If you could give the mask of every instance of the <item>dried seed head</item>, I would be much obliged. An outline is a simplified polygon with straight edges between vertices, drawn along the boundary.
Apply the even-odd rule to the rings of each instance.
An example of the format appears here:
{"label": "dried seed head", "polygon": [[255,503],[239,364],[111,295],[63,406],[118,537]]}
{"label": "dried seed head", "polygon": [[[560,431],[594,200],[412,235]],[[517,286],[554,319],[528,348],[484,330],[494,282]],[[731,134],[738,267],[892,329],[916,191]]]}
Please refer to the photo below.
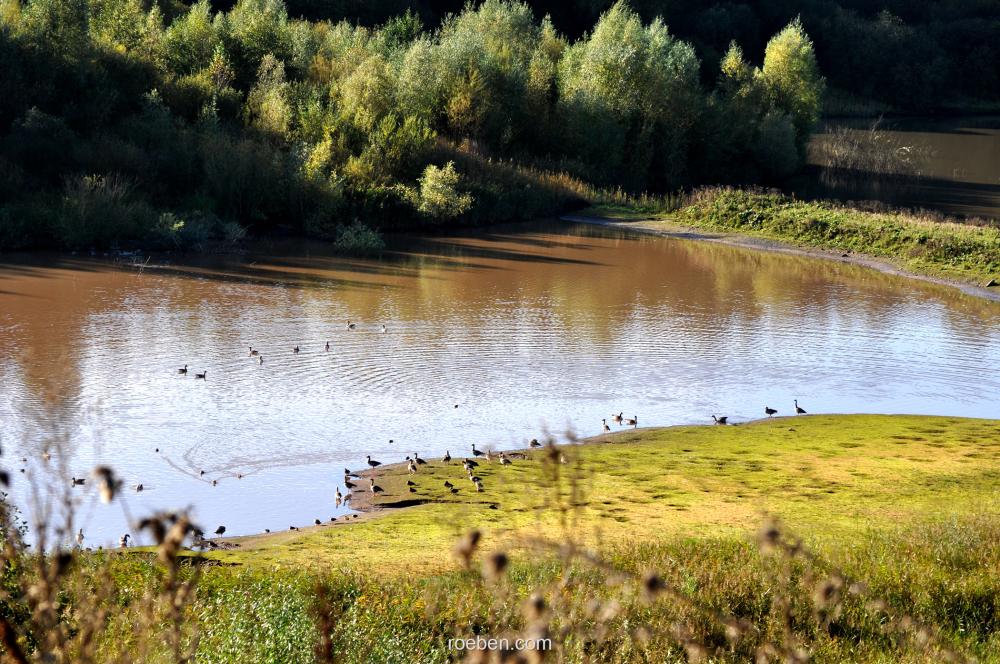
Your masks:
{"label": "dried seed head", "polygon": [[840,597],[840,592],[844,582],[841,577],[835,575],[817,585],[813,595],[814,604],[819,608],[825,608],[837,603]]}
{"label": "dried seed head", "polygon": [[779,545],[781,538],[781,532],[776,523],[772,520],[767,520],[762,526],[758,534],[758,544],[762,553],[769,553],[775,550]]}
{"label": "dried seed head", "polygon": [[150,531],[157,545],[162,544],[166,533],[165,525],[160,517],[155,516],[142,519],[138,524],[137,530],[146,530]]}
{"label": "dried seed head", "polygon": [[97,480],[101,501],[106,504],[112,502],[122,484],[121,480],[116,479],[113,471],[110,467],[104,466],[98,466],[93,469],[92,476]]}
{"label": "dried seed head", "polygon": [[508,556],[502,552],[495,552],[487,557],[483,562],[483,576],[489,580],[495,581],[502,577],[507,568],[509,561]]}
{"label": "dried seed head", "polygon": [[665,583],[655,572],[648,572],[643,579],[643,589],[646,596],[650,600],[654,598],[667,587]]}
{"label": "dried seed head", "polygon": [[462,537],[456,546],[455,553],[462,561],[466,568],[470,568],[471,559],[475,552],[481,537],[480,531],[476,530],[472,530]]}
{"label": "dried seed head", "polygon": [[523,610],[524,617],[529,621],[536,621],[541,620],[545,617],[547,606],[543,597],[537,593],[533,593],[528,599],[525,604]]}

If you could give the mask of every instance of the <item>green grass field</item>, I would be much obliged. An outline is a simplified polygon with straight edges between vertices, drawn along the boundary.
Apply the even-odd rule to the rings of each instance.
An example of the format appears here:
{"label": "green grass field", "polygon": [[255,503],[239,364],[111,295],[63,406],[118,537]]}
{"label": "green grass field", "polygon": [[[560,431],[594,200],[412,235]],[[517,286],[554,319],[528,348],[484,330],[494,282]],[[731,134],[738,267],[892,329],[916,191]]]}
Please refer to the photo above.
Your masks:
{"label": "green grass field", "polygon": [[[778,418],[736,426],[691,426],[621,432],[559,449],[567,463],[546,461],[547,451],[538,449],[504,467],[481,459],[477,471],[485,491],[477,492],[457,459],[448,465],[435,458],[411,476],[403,466],[391,466],[376,476],[385,491],[375,503],[382,508],[360,522],[242,539],[240,551],[209,554],[224,561],[260,565],[355,567],[387,576],[447,570],[456,564],[450,552],[457,538],[471,527],[481,528],[491,546],[518,547],[528,538],[569,536],[584,542],[661,541],[675,537],[750,536],[759,526],[765,513],[777,515],[791,528],[815,543],[844,541],[873,528],[891,528],[923,518],[947,518],[997,504],[1000,481],[1000,422],[943,418],[858,415]],[[404,509],[387,508],[398,501],[422,501]],[[406,481],[415,482],[415,493],[408,493]],[[454,494],[444,486],[447,480],[459,490]]]}

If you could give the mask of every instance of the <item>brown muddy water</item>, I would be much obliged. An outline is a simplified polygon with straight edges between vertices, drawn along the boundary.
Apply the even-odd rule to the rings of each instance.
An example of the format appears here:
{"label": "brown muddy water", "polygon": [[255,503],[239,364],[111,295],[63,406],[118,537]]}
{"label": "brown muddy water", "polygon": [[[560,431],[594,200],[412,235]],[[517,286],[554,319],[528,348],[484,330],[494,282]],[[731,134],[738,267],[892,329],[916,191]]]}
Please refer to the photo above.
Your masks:
{"label": "brown muddy water", "polygon": [[[90,483],[72,490],[89,546],[116,542],[132,515],[191,505],[206,529],[225,523],[231,535],[281,529],[336,515],[332,496],[345,467],[360,468],[367,454],[388,463],[418,451],[423,458],[467,453],[470,445],[517,448],[546,429],[597,435],[603,418],[622,410],[645,426],[710,422],[713,413],[738,421],[762,416],[765,403],[788,415],[795,397],[811,412],[898,412],[1000,417],[1000,306],[938,286],[831,261],[639,235],[613,228],[545,222],[461,236],[425,238],[379,260],[336,259],[317,246],[270,244],[251,254],[181,262],[151,259],[140,269],[98,258],[0,256],[0,415],[4,465],[14,476],[13,494],[21,505],[47,499],[98,463],[112,464],[127,481],[126,507],[99,505]],[[262,366],[247,355],[251,345],[265,357]]]}
{"label": "brown muddy water", "polygon": [[809,162],[815,176],[809,183],[795,188],[799,194],[857,201],[877,201],[896,207],[927,209],[954,216],[1000,220],[1000,116],[974,116],[955,118],[889,118],[878,121],[881,148],[900,152],[906,178],[876,176],[864,169],[842,172],[822,168],[825,162],[824,144],[832,140],[838,130],[845,129],[864,144],[873,123],[870,119],[836,119],[823,121],[810,143]]}

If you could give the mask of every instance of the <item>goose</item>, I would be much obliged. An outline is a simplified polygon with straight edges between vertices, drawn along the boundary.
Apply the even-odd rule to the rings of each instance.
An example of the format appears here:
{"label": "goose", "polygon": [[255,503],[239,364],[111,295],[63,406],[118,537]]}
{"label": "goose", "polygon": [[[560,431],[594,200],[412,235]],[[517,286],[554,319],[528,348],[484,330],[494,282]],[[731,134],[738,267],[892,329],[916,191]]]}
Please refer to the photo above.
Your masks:
{"label": "goose", "polygon": [[387,328],[385,324],[382,324],[381,327],[381,333],[387,333]]}
{"label": "goose", "polygon": [[413,460],[409,460],[408,463],[408,471],[411,475],[412,474],[416,473],[417,470],[416,465]]}
{"label": "goose", "polygon": [[353,472],[346,468],[344,468],[344,473],[345,477],[349,477],[360,478],[360,477],[357,473]]}
{"label": "goose", "polygon": [[348,320],[346,325],[346,329],[348,330],[352,330],[356,328],[356,325],[349,320]]}
{"label": "goose", "polygon": [[347,502],[351,501],[352,499],[353,494],[352,493],[348,493],[344,496],[343,501],[346,506]]}
{"label": "goose", "polygon": [[769,417],[771,417],[778,412],[776,409],[771,408],[765,405],[764,410],[765,414]]}
{"label": "goose", "polygon": [[221,525],[216,529],[215,534],[218,535],[223,535],[226,531],[226,527],[223,525]]}
{"label": "goose", "polygon": [[199,472],[199,476],[204,476],[206,472],[207,471],[202,470]]}
{"label": "goose", "polygon": [[318,526],[319,525],[322,523],[320,519],[316,518],[315,520],[314,518],[314,524]]}
{"label": "goose", "polygon": [[450,451],[446,451],[445,455],[442,459],[443,462],[447,464],[450,463],[451,459]]}
{"label": "goose", "polygon": [[370,491],[374,494],[383,493],[384,491],[380,486],[376,485],[374,480],[372,477],[370,480]]}
{"label": "goose", "polygon": [[712,415],[713,421],[714,419],[715,424],[720,425],[726,425],[728,417],[726,416],[718,417],[714,415]]}
{"label": "goose", "polygon": [[261,365],[263,364],[264,360],[263,356],[259,356],[258,359],[258,364]]}
{"label": "goose", "polygon": [[254,350],[251,345],[249,348],[249,356],[257,356],[260,354],[258,350]]}
{"label": "goose", "polygon": [[493,458],[492,453],[492,449],[487,449],[485,458],[487,462],[492,462]]}
{"label": "goose", "polygon": [[86,484],[85,483],[85,478],[77,478],[73,477],[72,479],[71,477],[72,486],[77,486]]}
{"label": "goose", "polygon": [[344,481],[345,487],[346,489],[350,490],[356,487],[356,484],[349,481],[345,478],[345,483]]}
{"label": "goose", "polygon": [[408,480],[406,484],[409,486],[413,487],[417,486],[416,483],[410,480]]}
{"label": "goose", "polygon": [[325,344],[325,351],[327,351],[327,353],[330,349],[330,343],[328,340]]}
{"label": "goose", "polygon": [[82,527],[76,535],[76,541],[77,545],[82,547],[85,538]]}
{"label": "goose", "polygon": [[468,468],[478,467],[479,463],[471,459],[465,459],[464,461],[464,465]]}
{"label": "goose", "polygon": [[269,528],[265,528],[264,531],[267,535],[268,534],[271,532]]}
{"label": "goose", "polygon": [[413,458],[414,462],[419,465],[425,465],[427,462],[419,457],[416,453],[414,453]]}
{"label": "goose", "polygon": [[602,419],[603,429],[605,433],[612,431],[611,430],[605,419]]}
{"label": "goose", "polygon": [[198,379],[206,379],[207,375],[207,370],[202,372],[195,374],[195,378]]}
{"label": "goose", "polygon": [[476,449],[475,444],[472,444],[471,448],[472,450],[473,455],[476,457],[484,456],[484,452]]}
{"label": "goose", "polygon": [[176,371],[180,374],[187,374],[188,372],[188,366],[187,364],[182,368],[180,368]]}
{"label": "goose", "polygon": [[473,484],[475,484],[477,492],[481,492],[484,490],[482,485],[481,482],[477,481]]}
{"label": "goose", "polygon": [[623,413],[621,412],[617,414],[612,416],[613,423],[614,422],[620,424],[624,418],[622,417]]}
{"label": "goose", "polygon": [[451,489],[454,486],[450,481],[446,480],[445,479],[444,484],[445,488]]}
{"label": "goose", "polygon": [[530,441],[529,446],[532,448],[537,448],[542,446],[540,442],[535,438],[534,438]]}
{"label": "goose", "polygon": [[500,455],[500,464],[504,466],[511,465],[512,462],[501,452]]}
{"label": "goose", "polygon": [[298,354],[300,351],[300,347],[297,345],[293,347],[292,351],[294,354]]}
{"label": "goose", "polygon": [[144,484],[140,483],[135,487],[135,491],[138,492],[142,492],[144,489],[143,485]]}
{"label": "goose", "polygon": [[372,468],[374,468],[380,465],[382,465],[381,462],[374,460],[371,459],[370,455],[366,455],[367,460],[367,464]]}
{"label": "goose", "polygon": [[212,486],[217,486],[218,482],[218,480],[217,479],[213,479],[212,482]]}
{"label": "goose", "polygon": [[807,413],[803,408],[799,407],[797,400],[797,399],[794,402],[796,414],[807,414]]}
{"label": "goose", "polygon": [[340,491],[339,487],[337,487],[335,493],[335,503],[336,507],[340,507],[340,506],[342,502],[342,495]]}
{"label": "goose", "polygon": [[130,533],[126,533],[119,539],[119,544],[120,548],[128,548],[128,541],[130,537]]}
{"label": "goose", "polygon": [[637,426],[637,415],[632,418],[626,418],[624,421],[627,425],[635,427]]}

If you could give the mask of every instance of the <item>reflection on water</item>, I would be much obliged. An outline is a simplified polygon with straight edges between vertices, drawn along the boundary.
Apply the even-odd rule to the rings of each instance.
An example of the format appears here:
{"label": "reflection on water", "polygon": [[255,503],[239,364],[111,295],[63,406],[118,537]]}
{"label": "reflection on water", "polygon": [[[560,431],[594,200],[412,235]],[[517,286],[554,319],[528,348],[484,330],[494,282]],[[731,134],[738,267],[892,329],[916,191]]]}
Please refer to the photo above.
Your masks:
{"label": "reflection on water", "polygon": [[914,160],[913,169],[918,175],[912,178],[892,179],[873,177],[867,172],[833,172],[823,169],[823,145],[835,140],[838,130],[848,128],[853,136],[862,141],[872,124],[872,120],[834,120],[825,122],[811,142],[809,163],[814,167],[816,177],[812,183],[799,188],[798,193],[811,196],[821,196],[855,200],[874,200],[902,207],[931,209],[951,215],[1000,219],[1000,117],[976,117],[932,120],[911,118],[886,120],[879,124],[885,140],[893,145],[911,147]]}
{"label": "reflection on water", "polygon": [[[123,270],[93,259],[0,264],[0,405],[5,465],[26,457],[14,491],[23,498],[28,479],[53,474],[39,458],[53,435],[66,440],[65,472],[81,477],[97,462],[110,463],[145,492],[129,496],[133,513],[194,503],[203,524],[239,533],[281,528],[335,515],[331,496],[344,466],[360,467],[366,454],[391,462],[415,451],[426,457],[465,453],[471,444],[517,447],[547,427],[595,435],[609,413],[638,414],[643,426],[709,421],[713,412],[735,420],[758,417],[766,403],[787,414],[795,397],[808,409],[823,412],[914,412],[997,417],[1000,413],[1000,376],[985,369],[1000,364],[1000,307],[949,290],[843,264],[688,241],[636,236],[612,229],[554,224],[501,229],[474,236],[429,238],[382,261],[332,259],[313,247],[273,245],[253,255]],[[91,543],[112,541],[126,528],[121,512],[87,503],[85,528]],[[209,373],[205,381],[176,373],[183,364]],[[263,366],[247,356],[250,344],[263,353]]]}

